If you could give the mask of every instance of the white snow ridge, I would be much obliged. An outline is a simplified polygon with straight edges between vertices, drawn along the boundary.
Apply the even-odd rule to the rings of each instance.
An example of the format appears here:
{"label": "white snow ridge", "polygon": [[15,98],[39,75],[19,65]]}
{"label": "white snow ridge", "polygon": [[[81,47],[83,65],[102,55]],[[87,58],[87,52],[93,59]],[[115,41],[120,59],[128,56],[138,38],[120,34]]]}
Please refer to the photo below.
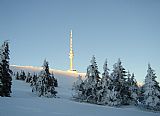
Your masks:
{"label": "white snow ridge", "polygon": [[[24,81],[19,80],[15,80],[15,78],[13,78],[12,83],[12,92],[11,97],[0,97],[0,116],[160,116],[160,113],[155,113],[151,112],[143,111],[133,106],[132,106],[117,108],[106,106],[105,106],[83,103],[76,102],[71,100],[72,96],[72,86],[78,76],[80,74],[83,78],[85,74],[83,73],[77,74],[79,73],[73,73],[65,71],[51,70],[50,71],[54,73],[55,77],[58,81],[58,85],[59,85],[56,89],[57,93],[58,91],[57,98],[53,98],[39,97],[33,94],[31,90],[31,88],[29,84],[24,82]],[[24,70],[27,72],[37,73],[40,72],[41,68],[27,67],[23,66],[11,66],[11,68],[14,72],[22,70]]]}

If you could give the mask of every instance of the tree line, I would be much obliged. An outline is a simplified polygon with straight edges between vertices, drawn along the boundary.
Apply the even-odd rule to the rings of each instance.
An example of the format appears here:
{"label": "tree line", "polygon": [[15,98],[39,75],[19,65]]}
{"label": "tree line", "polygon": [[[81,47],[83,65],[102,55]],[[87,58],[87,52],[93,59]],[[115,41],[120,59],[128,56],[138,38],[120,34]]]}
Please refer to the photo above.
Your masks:
{"label": "tree line", "polygon": [[48,60],[47,62],[45,58],[42,68],[43,66],[43,68],[38,75],[34,73],[32,77],[32,75],[29,71],[26,76],[25,70],[24,72],[22,69],[20,72],[16,72],[16,74],[14,74],[16,80],[22,80],[26,82],[26,83],[30,83],[31,89],[32,87],[32,92],[39,96],[40,97],[42,96],[47,97],[56,97],[56,95],[57,91],[55,91],[55,87],[58,87],[58,83],[56,77],[55,79],[53,72],[52,75],[49,71],[49,65]]}
{"label": "tree line", "polygon": [[93,55],[91,62],[92,63],[88,66],[86,75],[84,80],[81,79],[81,76],[78,77],[76,82],[73,85],[73,89],[75,92],[74,96],[73,96],[76,101],[93,103],[96,104],[114,106],[131,105],[135,105],[140,107],[149,109],[154,110],[160,110],[160,88],[159,84],[156,80],[157,77],[153,69],[152,69],[150,64],[148,64],[148,68],[146,78],[145,76],[145,81],[144,85],[139,87],[135,78],[134,73],[131,74],[125,70],[120,59],[113,65],[113,69],[111,74],[109,74],[109,70],[108,65],[106,60],[103,67],[104,72],[102,74],[102,78],[99,76],[100,72],[99,73],[98,68],[95,57]]}

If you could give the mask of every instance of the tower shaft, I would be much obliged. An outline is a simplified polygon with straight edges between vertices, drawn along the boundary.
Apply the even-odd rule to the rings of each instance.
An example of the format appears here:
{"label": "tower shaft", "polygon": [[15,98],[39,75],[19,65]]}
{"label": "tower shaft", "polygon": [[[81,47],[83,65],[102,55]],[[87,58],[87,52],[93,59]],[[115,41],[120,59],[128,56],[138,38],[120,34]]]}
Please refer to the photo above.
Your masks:
{"label": "tower shaft", "polygon": [[73,71],[73,61],[74,55],[72,41],[72,31],[71,29],[70,36],[70,51],[69,55],[70,61],[70,71]]}

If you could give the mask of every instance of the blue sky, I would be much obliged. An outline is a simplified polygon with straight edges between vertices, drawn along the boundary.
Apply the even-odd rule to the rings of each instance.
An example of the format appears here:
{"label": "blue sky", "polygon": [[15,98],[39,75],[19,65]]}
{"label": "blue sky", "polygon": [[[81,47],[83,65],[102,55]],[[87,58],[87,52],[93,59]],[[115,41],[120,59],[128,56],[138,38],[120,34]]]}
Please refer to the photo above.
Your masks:
{"label": "blue sky", "polygon": [[10,41],[10,58],[11,56],[10,64],[41,66],[45,58],[49,61],[50,67],[63,70],[69,70],[69,35],[71,28],[73,31],[73,46],[75,55],[74,64],[76,69],[81,72],[86,72],[86,68],[90,63],[91,55],[95,55],[100,72],[102,72],[102,67],[106,58],[108,59],[109,67],[112,71],[112,65],[116,62],[118,58],[121,58],[124,67],[131,72],[134,72],[137,80],[142,82],[146,74],[148,61],[155,70],[159,80],[160,80],[160,52],[159,54],[160,46],[160,0],[0,0],[0,43],[6,39]]}

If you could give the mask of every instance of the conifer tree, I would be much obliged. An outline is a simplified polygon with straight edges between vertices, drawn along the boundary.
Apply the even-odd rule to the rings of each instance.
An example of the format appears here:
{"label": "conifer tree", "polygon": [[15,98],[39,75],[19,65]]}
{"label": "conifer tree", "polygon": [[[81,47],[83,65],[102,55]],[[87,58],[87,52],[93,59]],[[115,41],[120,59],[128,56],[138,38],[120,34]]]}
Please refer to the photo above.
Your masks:
{"label": "conifer tree", "polygon": [[151,109],[156,110],[160,110],[160,89],[159,84],[156,80],[157,77],[155,73],[154,74],[154,70],[151,68],[150,64],[148,64],[148,68],[146,77],[145,77],[144,92],[144,98],[143,103],[145,107]]}
{"label": "conifer tree", "polygon": [[53,78],[54,86],[57,87],[58,87],[58,82],[56,78],[55,79],[54,75],[52,71],[51,78]]}
{"label": "conifer tree", "polygon": [[109,84],[111,80],[110,79],[108,66],[107,59],[106,60],[103,66],[104,73],[103,71],[102,76],[102,77],[101,81],[99,85],[100,85],[99,89],[98,100],[99,104],[107,104],[109,99],[108,97],[109,91]]}
{"label": "conifer tree", "polygon": [[[3,87],[2,78],[3,80],[2,75],[2,65],[1,54],[0,52],[0,96],[3,96]],[[0,51],[1,52],[1,48]]]}
{"label": "conifer tree", "polygon": [[127,79],[129,90],[130,103],[133,104],[135,104],[136,105],[138,100],[139,86],[138,88],[137,82],[135,78],[134,74],[133,72],[131,76],[129,72],[128,73],[128,79]]}
{"label": "conifer tree", "polygon": [[16,80],[19,80],[20,76],[19,77],[19,72],[17,72],[16,75]]}
{"label": "conifer tree", "polygon": [[9,58],[10,60],[9,55],[9,45],[8,41],[5,41],[2,45],[0,49],[0,96],[3,96],[10,97],[11,90],[12,78],[11,76],[12,72],[9,68]]}
{"label": "conifer tree", "polygon": [[27,77],[26,75],[25,81],[26,83],[30,83],[32,77],[30,73],[28,71]]}
{"label": "conifer tree", "polygon": [[111,82],[109,86],[111,87],[111,90],[112,88],[110,95],[113,95],[111,96],[110,97],[109,105],[113,105],[120,106],[118,105],[128,104],[129,95],[128,94],[128,87],[126,85],[126,72],[122,65],[121,61],[119,58],[117,63],[113,65],[113,73],[112,71],[110,78],[111,76],[112,84]]}
{"label": "conifer tree", "polygon": [[25,80],[26,79],[26,75],[24,71],[25,70],[21,70],[20,76],[19,79],[21,80]]}
{"label": "conifer tree", "polygon": [[36,92],[36,83],[38,76],[37,78],[37,74],[34,74],[31,79],[30,84],[31,82],[30,86],[32,87],[32,92]]}
{"label": "conifer tree", "polygon": [[97,103],[98,99],[98,84],[100,80],[99,74],[101,73],[98,71],[98,67],[94,56],[93,56],[91,61],[91,65],[89,65],[87,69],[86,80],[84,82],[84,92],[85,90],[84,95],[84,97],[87,102],[96,103]]}
{"label": "conifer tree", "polygon": [[83,99],[83,93],[81,92],[85,92],[83,90],[83,81],[81,76],[80,75],[76,78],[78,79],[74,82],[72,90],[74,90],[75,94],[72,96],[78,100],[82,101]]}
{"label": "conifer tree", "polygon": [[51,75],[49,71],[49,65],[48,61],[44,60],[43,67],[43,69],[40,73],[36,81],[36,83],[35,88],[34,86],[32,90],[34,93],[35,89],[37,94],[39,96],[51,97],[55,97],[57,92],[56,93],[54,83],[54,79],[55,78],[51,77]]}

